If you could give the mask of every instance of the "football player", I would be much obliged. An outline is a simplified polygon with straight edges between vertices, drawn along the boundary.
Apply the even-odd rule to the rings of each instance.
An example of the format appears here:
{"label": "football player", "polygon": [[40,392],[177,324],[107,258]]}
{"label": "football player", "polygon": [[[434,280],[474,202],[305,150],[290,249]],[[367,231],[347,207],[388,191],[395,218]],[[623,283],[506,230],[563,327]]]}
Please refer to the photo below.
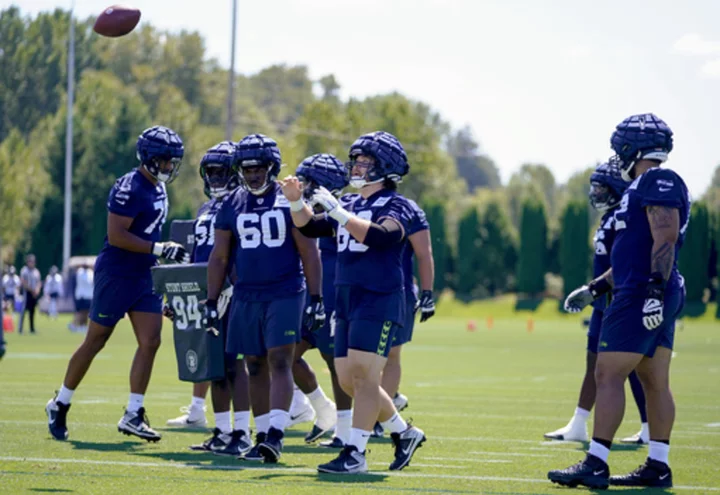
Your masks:
{"label": "football player", "polygon": [[[201,444],[192,446],[191,449],[209,451],[219,455],[244,456],[252,447],[249,435],[249,425],[250,413],[247,370],[244,361],[235,354],[226,354],[225,360],[227,369],[225,379],[212,382],[212,402],[215,420],[215,427],[212,437]],[[195,241],[191,258],[193,263],[206,263],[214,246],[215,220],[225,198],[239,186],[239,178],[235,167],[237,156],[235,144],[229,141],[224,141],[207,150],[200,163],[199,171],[204,183],[204,191],[209,200],[199,208],[193,228]],[[185,415],[168,421],[168,425],[186,427],[206,426],[204,402],[209,382],[194,383],[192,402]],[[166,315],[172,316],[172,308],[166,307]],[[230,406],[232,400],[234,413],[231,419]],[[229,313],[226,309],[225,316],[226,329]]]}
{"label": "football player", "polygon": [[204,311],[205,328],[215,327],[218,317],[217,302],[227,271],[233,239],[237,246],[235,263],[237,279],[234,285],[227,341],[227,352],[245,355],[250,379],[252,405],[257,431],[256,447],[243,458],[273,463],[281,457],[285,429],[289,422],[289,412],[293,391],[292,365],[296,343],[300,340],[301,324],[305,303],[305,278],[310,296],[307,317],[320,320],[324,317],[321,292],[321,269],[319,252],[316,243],[304,236],[293,226],[290,214],[290,205],[275,181],[281,167],[280,151],[275,141],[263,135],[252,133],[237,143],[237,162],[243,187],[237,188],[224,202],[215,222],[215,244],[208,263],[208,298]]}
{"label": "football player", "polygon": [[[630,183],[614,213],[615,240],[611,254],[611,269],[568,298],[567,305],[578,310],[612,290],[613,298],[604,316],[596,366],[596,407],[593,436],[586,459],[568,468],[547,473],[551,481],[568,486],[583,485],[604,490],[609,484],[627,486],[672,487],[672,475],[668,461],[670,437],[675,415],[674,401],[669,386],[669,370],[674,338],[675,321],[684,304],[684,281],[677,269],[677,257],[683,242],[690,215],[690,202],[687,187],[678,174],[659,165],[666,161],[673,147],[672,132],[666,123],[651,113],[630,116],[617,126],[610,140],[623,178]],[[622,420],[624,409],[624,382],[633,370],[637,371],[646,395],[650,436],[648,457],[643,465],[627,475],[611,477],[607,462],[613,438]]]}
{"label": "football player", "polygon": [[[598,211],[604,213],[594,237],[593,277],[599,277],[610,268],[610,255],[615,234],[614,225],[614,211],[620,203],[621,198],[628,184],[622,179],[619,167],[613,162],[600,164],[592,174],[590,178],[591,187],[589,197],[591,205]],[[547,439],[584,442],[588,440],[586,421],[595,402],[596,387],[595,382],[595,367],[604,311],[607,305],[608,297],[600,297],[592,303],[593,309],[587,336],[586,372],[581,387],[577,408],[571,420],[564,428],[544,434]],[[648,444],[649,438],[644,391],[634,370],[629,376],[629,380],[635,401],[639,411],[641,420],[641,430],[636,435],[620,440],[624,443]],[[567,306],[565,310],[572,310]],[[572,301],[572,293],[569,300]]]}
{"label": "football player", "polygon": [[283,189],[291,204],[293,222],[306,235],[316,237],[337,237],[336,306],[333,319],[335,364],[341,387],[355,400],[350,439],[337,458],[318,467],[318,471],[329,473],[358,473],[367,471],[366,446],[377,419],[390,432],[395,448],[395,458],[390,467],[391,471],[402,469],[409,463],[415,451],[426,440],[423,431],[406,423],[396,410],[392,400],[381,386],[381,378],[396,330],[405,323],[405,296],[403,288],[402,254],[410,219],[410,207],[406,199],[396,192],[397,184],[409,169],[406,154],[400,142],[388,132],[378,131],[360,136],[350,148],[350,185],[359,190],[359,194],[341,198],[343,203],[325,188],[319,186],[312,196],[312,204],[321,206],[328,216],[314,216],[311,209],[302,199],[302,187],[296,176],[283,180]]}
{"label": "football player", "polygon": [[47,403],[46,410],[49,430],[54,439],[65,440],[68,436],[66,420],[72,397],[95,357],[105,345],[119,320],[128,314],[139,346],[130,370],[130,394],[126,411],[118,424],[118,431],[150,441],[158,441],[162,436],[150,427],[143,404],[156,353],[160,345],[162,321],[162,297],[154,294],[150,268],[156,264],[159,257],[176,262],[187,263],[190,257],[181,245],[171,242],[160,242],[161,230],[167,215],[168,207],[166,187],[178,174],[184,152],[183,142],[175,132],[163,126],[155,126],[142,132],[136,146],[140,166],[117,180],[110,192],[107,204],[108,212],[107,237],[95,263],[95,278],[89,328],[83,342],[70,359],[62,386],[56,396]]}

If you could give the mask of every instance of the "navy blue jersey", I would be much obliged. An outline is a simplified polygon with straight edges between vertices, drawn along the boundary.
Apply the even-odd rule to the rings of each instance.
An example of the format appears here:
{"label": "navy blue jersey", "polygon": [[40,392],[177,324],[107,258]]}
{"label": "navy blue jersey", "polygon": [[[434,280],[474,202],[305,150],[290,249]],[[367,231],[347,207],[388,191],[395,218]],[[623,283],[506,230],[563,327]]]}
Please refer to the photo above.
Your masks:
{"label": "navy blue jersey", "polygon": [[[429,230],[430,227],[427,221],[425,213],[413,200],[406,198],[410,208],[409,212],[411,216],[409,225],[406,232],[406,237],[408,237],[418,232],[425,230]],[[411,292],[417,295],[417,288],[413,282],[413,256],[414,252],[411,244],[406,238],[402,262],[404,282],[406,292]]]}
{"label": "navy blue jersey", "polygon": [[321,254],[322,270],[322,293],[325,300],[326,309],[334,307],[335,282],[337,259],[337,245],[335,237],[322,237],[318,239],[318,246]]}
{"label": "navy blue jersey", "polygon": [[[161,182],[154,184],[144,176],[138,169],[134,169],[116,181],[110,192],[107,203],[107,208],[109,212],[120,216],[134,218],[128,231],[144,240],[156,242],[161,241],[161,230],[166,218],[168,210],[168,203],[165,184]],[[157,263],[157,257],[151,254],[133,252],[116,247],[110,245],[106,236],[104,245],[96,260],[95,271],[126,277],[134,277],[141,274],[150,276],[149,269]]]}
{"label": "navy blue jersey", "polygon": [[[404,284],[403,279],[402,254],[406,242],[400,242],[381,248],[371,248],[355,240],[344,227],[337,226],[337,237],[338,261],[337,267],[336,285],[350,285],[359,286],[371,291],[384,293],[402,290]],[[379,224],[386,218],[391,218],[401,223],[406,235],[411,222],[409,201],[396,192],[383,189],[364,199],[358,195],[342,196],[341,201],[346,209],[361,218]]]}
{"label": "navy blue jersey", "polygon": [[195,241],[191,261],[195,263],[207,262],[214,245],[214,234],[216,217],[219,212],[223,202],[222,198],[217,199],[211,199],[205,203],[199,208],[193,228]]}
{"label": "navy blue jersey", "polygon": [[235,240],[235,270],[237,277],[234,294],[242,300],[253,301],[268,301],[298,293],[305,289],[305,284],[300,257],[292,235],[293,226],[289,202],[283,195],[278,184],[274,184],[266,194],[259,196],[251,194],[244,188],[238,188],[225,199],[215,221],[215,229],[231,231]]}
{"label": "navy blue jersey", "polygon": [[653,240],[646,212],[647,206],[663,206],[679,210],[680,226],[680,234],[675,246],[675,260],[671,277],[678,279],[677,258],[684,239],[689,220],[690,202],[688,190],[683,180],[673,170],[661,168],[652,168],[636,179],[628,188],[614,214],[614,220],[616,235],[611,255],[611,260],[615,290],[644,290],[650,277]]}
{"label": "navy blue jersey", "polygon": [[[593,264],[593,279],[597,278],[609,270],[611,266],[610,256],[615,236],[614,221],[615,223],[614,210],[605,212],[595,233],[593,240],[594,251]],[[593,307],[602,312],[607,306],[607,297],[600,297],[593,303]]]}

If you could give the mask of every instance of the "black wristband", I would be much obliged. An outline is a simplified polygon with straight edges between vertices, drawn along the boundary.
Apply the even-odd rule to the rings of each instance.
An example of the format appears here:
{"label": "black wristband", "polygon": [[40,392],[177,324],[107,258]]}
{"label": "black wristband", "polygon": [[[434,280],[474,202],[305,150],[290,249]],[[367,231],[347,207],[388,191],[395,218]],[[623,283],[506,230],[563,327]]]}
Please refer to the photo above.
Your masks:
{"label": "black wristband", "polygon": [[592,295],[594,299],[597,299],[603,295],[611,291],[612,287],[608,281],[604,278],[597,279],[599,280],[594,280],[588,284],[588,289]]}
{"label": "black wristband", "polygon": [[215,299],[209,299],[205,301],[205,306],[210,308],[212,309],[216,309],[217,307],[217,300]]}
{"label": "black wristband", "polygon": [[310,298],[310,302],[314,304],[314,303],[318,303],[323,301],[322,295],[311,295]]}
{"label": "black wristband", "polygon": [[646,290],[647,290],[647,298],[656,299],[662,301],[664,298],[664,294],[667,282],[664,278],[660,272],[653,272],[650,276]]}

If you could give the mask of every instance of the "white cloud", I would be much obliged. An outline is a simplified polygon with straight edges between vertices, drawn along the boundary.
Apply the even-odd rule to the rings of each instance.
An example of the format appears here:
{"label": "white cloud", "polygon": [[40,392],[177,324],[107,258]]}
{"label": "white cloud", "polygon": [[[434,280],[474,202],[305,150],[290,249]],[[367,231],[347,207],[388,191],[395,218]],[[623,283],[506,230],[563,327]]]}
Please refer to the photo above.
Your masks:
{"label": "white cloud", "polygon": [[720,78],[720,59],[715,59],[715,60],[705,63],[701,69],[701,74],[709,78]]}
{"label": "white cloud", "polygon": [[673,51],[676,53],[680,53],[690,55],[706,55],[720,53],[720,41],[706,40],[699,35],[694,33],[684,35],[676,41],[673,46]]}

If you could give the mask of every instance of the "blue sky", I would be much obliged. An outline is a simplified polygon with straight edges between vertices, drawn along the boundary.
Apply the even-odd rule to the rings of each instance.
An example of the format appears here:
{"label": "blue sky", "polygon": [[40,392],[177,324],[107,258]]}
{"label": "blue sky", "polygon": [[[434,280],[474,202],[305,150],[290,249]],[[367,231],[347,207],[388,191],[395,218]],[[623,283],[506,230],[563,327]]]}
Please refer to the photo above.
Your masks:
{"label": "blue sky", "polygon": [[[600,2],[577,0],[239,0],[236,68],[247,75],[275,63],[306,64],[314,78],[330,73],[336,74],[344,96],[364,96],[396,90],[430,104],[456,127],[470,124],[484,151],[496,161],[504,181],[525,161],[547,163],[561,183],[579,169],[610,156],[609,137],[615,125],[629,114],[652,111],[665,120],[675,132],[675,147],[668,165],[682,174],[696,198],[704,191],[720,158],[720,29],[720,2],[712,0],[607,0]],[[197,30],[205,37],[207,52],[228,66],[231,0],[136,0],[133,5],[143,10],[142,20],[163,28]],[[0,1],[3,8],[15,2],[28,14],[71,5],[51,0]],[[100,13],[112,0],[77,0],[76,13],[81,17]]]}

